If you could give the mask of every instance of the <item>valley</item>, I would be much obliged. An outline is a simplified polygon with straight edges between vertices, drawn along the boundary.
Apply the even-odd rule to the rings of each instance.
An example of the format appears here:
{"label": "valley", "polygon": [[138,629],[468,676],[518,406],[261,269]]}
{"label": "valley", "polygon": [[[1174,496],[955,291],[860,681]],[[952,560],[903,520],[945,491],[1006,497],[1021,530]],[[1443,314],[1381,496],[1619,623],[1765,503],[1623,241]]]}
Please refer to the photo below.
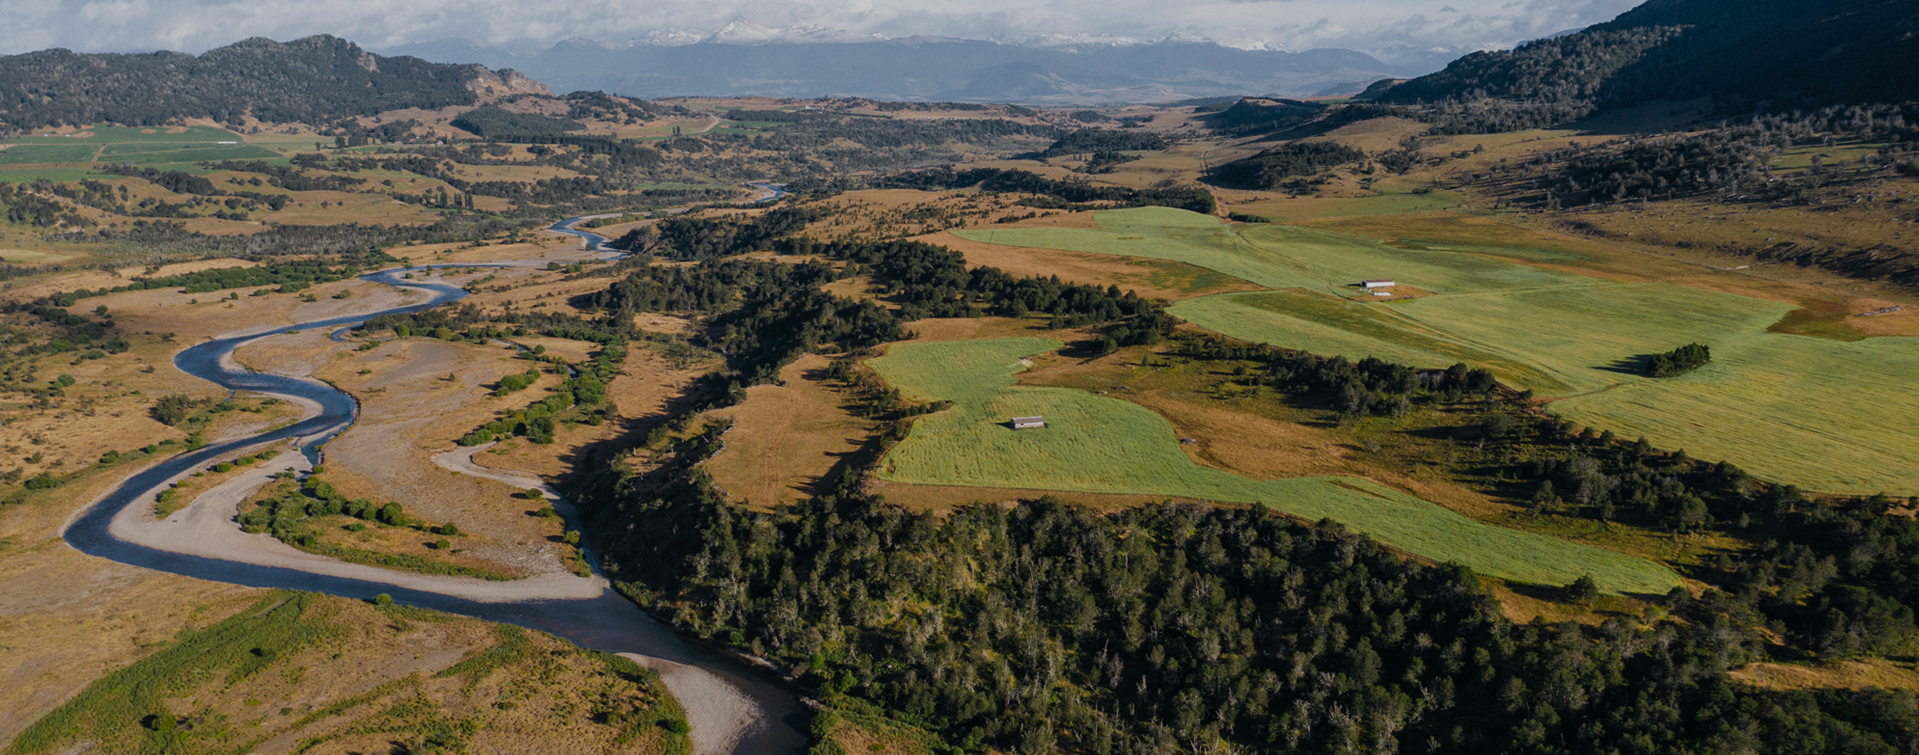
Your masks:
{"label": "valley", "polygon": [[[1613,752],[1896,752],[1919,740],[1912,571],[1919,540],[1917,292],[1911,287],[1914,106],[1877,100],[1811,103],[1798,110],[1627,96],[1696,33],[1635,25],[1664,6],[1631,11],[1611,26],[1463,58],[1444,72],[1343,97],[1156,104],[558,94],[522,73],[374,55],[336,38],[245,42],[155,70],[138,58],[87,63],[201,92],[145,103],[120,81],[0,113],[0,452],[0,678],[6,752],[630,752],[634,753]],[[1524,88],[1582,54],[1604,80],[1558,100]],[[345,72],[300,99],[254,86],[326,64]]]}

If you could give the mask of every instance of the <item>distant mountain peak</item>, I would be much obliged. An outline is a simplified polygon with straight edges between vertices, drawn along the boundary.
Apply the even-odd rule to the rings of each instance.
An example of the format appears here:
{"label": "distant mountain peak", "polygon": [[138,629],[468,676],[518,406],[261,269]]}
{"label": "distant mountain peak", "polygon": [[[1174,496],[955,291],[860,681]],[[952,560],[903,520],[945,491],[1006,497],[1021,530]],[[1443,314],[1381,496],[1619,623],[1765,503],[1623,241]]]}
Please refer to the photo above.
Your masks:
{"label": "distant mountain peak", "polygon": [[1140,39],[1102,34],[1044,34],[1022,38],[1012,43],[1020,46],[1044,48],[1073,47],[1123,47],[1144,44]]}
{"label": "distant mountain peak", "polygon": [[886,37],[876,34],[860,34],[840,29],[809,24],[798,24],[781,29],[777,29],[759,24],[743,17],[736,17],[722,28],[699,41],[708,44],[752,45],[781,44],[857,43],[886,41]]}
{"label": "distant mountain peak", "polygon": [[778,34],[778,30],[751,21],[743,17],[737,17],[702,41],[709,44],[762,44],[772,41]]}

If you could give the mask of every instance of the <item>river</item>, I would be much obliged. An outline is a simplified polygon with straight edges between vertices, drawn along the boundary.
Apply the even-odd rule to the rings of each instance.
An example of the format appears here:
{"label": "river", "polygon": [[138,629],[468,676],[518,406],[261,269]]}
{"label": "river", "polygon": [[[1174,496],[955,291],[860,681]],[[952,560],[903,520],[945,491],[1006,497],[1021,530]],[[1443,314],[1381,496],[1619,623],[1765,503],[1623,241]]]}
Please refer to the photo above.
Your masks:
{"label": "river", "polygon": [[[682,637],[612,590],[598,573],[590,580],[567,575],[567,589],[543,591],[516,583],[405,573],[347,564],[300,553],[266,535],[242,535],[227,516],[176,517],[157,522],[142,506],[173,480],[206,466],[225,453],[293,438],[306,465],[315,462],[322,444],[352,425],[359,407],[353,397],[316,380],[250,372],[230,358],[241,345],[269,336],[319,328],[343,329],[384,314],[413,312],[455,301],[467,295],[462,288],[400,277],[416,267],[368,273],[360,278],[429,294],[424,303],[350,316],[331,318],[211,340],[179,352],[173,362],[184,372],[231,390],[277,396],[318,411],[296,424],[242,439],[215,444],[168,459],[130,477],[72,519],[63,534],[68,544],[89,555],[195,578],[256,587],[312,591],[360,599],[386,593],[398,602],[546,631],[588,648],[627,655],[655,670],[687,710],[696,755],[799,753],[808,745],[801,731],[810,715],[795,695],[772,675],[725,652]],[[576,228],[582,217],[564,219],[549,229],[583,238],[589,250],[608,253],[605,237]]]}

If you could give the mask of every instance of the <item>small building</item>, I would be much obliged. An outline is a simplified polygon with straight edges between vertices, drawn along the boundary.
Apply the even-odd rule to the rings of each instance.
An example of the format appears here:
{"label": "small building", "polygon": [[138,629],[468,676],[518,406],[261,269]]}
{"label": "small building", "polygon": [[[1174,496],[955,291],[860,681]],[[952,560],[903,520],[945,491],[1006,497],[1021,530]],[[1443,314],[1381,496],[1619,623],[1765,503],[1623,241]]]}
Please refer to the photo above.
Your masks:
{"label": "small building", "polygon": [[1042,416],[1031,416],[1029,417],[1016,417],[1011,420],[1012,428],[1016,430],[1044,428],[1046,424]]}
{"label": "small building", "polygon": [[1371,295],[1378,297],[1390,297],[1394,295],[1390,291],[1380,290],[1372,290]]}
{"label": "small building", "polygon": [[1390,288],[1396,285],[1395,281],[1390,279],[1370,279],[1362,281],[1362,286],[1367,289]]}

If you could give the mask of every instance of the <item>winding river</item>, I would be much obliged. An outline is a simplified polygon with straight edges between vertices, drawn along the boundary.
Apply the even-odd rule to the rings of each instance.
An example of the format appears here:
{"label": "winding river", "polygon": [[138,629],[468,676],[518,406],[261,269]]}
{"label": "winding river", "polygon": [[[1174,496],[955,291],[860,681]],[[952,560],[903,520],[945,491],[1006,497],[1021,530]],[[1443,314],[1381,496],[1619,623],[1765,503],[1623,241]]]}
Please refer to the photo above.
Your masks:
{"label": "winding river", "polygon": [[[721,651],[688,641],[613,591],[603,576],[545,575],[509,582],[414,574],[350,564],[300,552],[267,536],[242,534],[232,519],[234,507],[271,472],[287,468],[311,468],[323,443],[351,426],[358,412],[354,398],[319,381],[250,371],[231,358],[236,349],[254,340],[298,330],[343,329],[384,314],[416,312],[465,297],[464,289],[400,277],[418,266],[366,274],[361,279],[428,293],[425,303],[256,331],[209,341],[181,351],[173,361],[184,372],[229,389],[279,397],[307,407],[310,415],[295,424],[242,439],[213,444],[161,462],[130,477],[69,521],[63,536],[72,547],[93,556],[190,577],[255,587],[313,591],[366,600],[385,592],[399,602],[546,631],[589,648],[626,655],[659,672],[665,684],[687,710],[696,755],[795,753],[805,750],[806,711],[795,695],[769,674]],[[291,438],[302,453],[283,456],[289,464],[265,465],[206,494],[167,520],[156,520],[146,505],[160,489],[230,453]],[[605,237],[576,228],[585,216],[554,223],[550,230],[581,237],[590,251],[608,253]],[[501,478],[470,466],[470,450],[434,459],[443,466],[464,473]],[[778,187],[768,186],[764,203],[784,194]],[[561,498],[554,503],[571,520],[574,514]],[[507,266],[545,264],[525,261],[494,264]]]}

